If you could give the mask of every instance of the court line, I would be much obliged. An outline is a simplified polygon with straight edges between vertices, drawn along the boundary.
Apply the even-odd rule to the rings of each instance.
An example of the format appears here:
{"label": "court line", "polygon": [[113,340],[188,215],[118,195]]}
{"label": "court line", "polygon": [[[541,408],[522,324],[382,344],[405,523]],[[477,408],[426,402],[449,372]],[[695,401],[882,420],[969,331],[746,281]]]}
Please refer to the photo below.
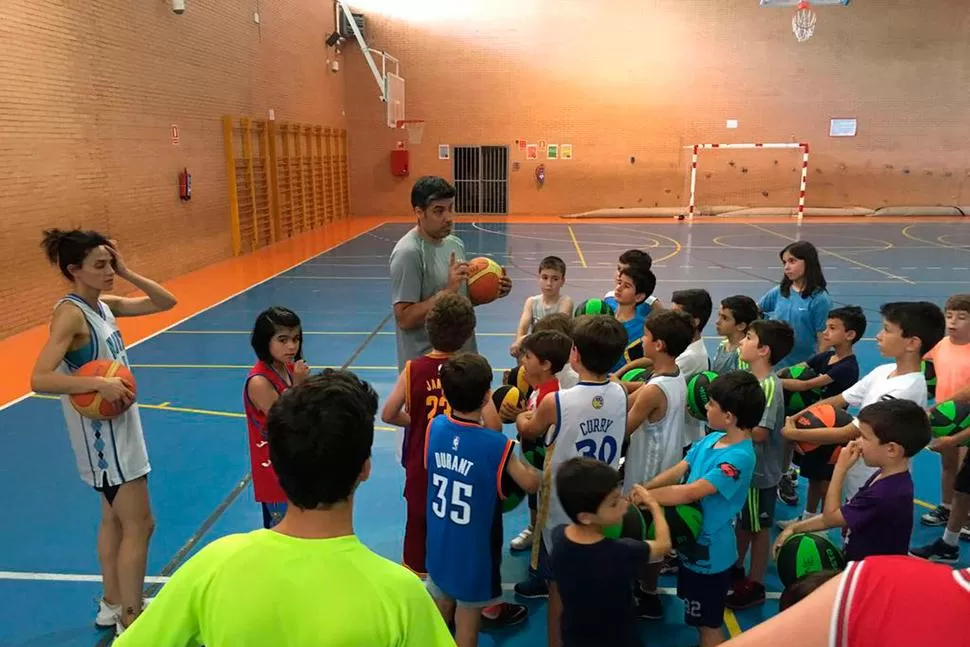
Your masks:
{"label": "court line", "polygon": [[[916,282],[900,276],[892,274],[880,269],[834,252],[829,251],[821,247],[817,247],[818,251],[863,268],[882,274],[886,276],[911,285],[916,285]],[[762,226],[752,223],[746,223],[751,227],[764,232],[792,242],[798,242],[798,239],[773,231]]]}
{"label": "court line", "polygon": [[[733,638],[739,636],[742,632],[736,616],[733,610],[725,608],[724,615],[724,623],[728,631],[730,637]],[[771,597],[771,594],[766,593],[766,598],[771,599],[777,599]],[[780,598],[780,594],[776,594],[779,598]]]}
{"label": "court line", "polygon": [[905,238],[912,240],[916,242],[925,243],[931,245],[936,248],[947,249],[951,249],[966,252],[970,252],[969,248],[951,245],[940,242],[935,242],[917,237],[909,233],[909,230],[913,227],[920,223],[914,223],[902,228],[901,233]]}
{"label": "court line", "polygon": [[567,229],[570,237],[573,243],[581,264],[583,268],[587,268],[588,266],[584,256],[574,232],[571,225],[567,225]]}

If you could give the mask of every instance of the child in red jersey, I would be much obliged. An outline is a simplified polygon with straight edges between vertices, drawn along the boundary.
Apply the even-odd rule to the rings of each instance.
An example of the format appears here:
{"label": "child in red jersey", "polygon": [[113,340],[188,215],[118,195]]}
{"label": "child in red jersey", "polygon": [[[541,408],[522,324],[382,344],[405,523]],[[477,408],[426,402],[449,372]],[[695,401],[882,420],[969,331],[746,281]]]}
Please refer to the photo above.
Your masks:
{"label": "child in red jersey", "polygon": [[283,518],[286,508],[286,496],[280,486],[269,457],[269,449],[266,434],[266,414],[285,390],[306,380],[309,375],[309,367],[302,357],[302,331],[300,319],[293,311],[282,307],[270,307],[257,317],[251,336],[251,344],[258,358],[246,379],[243,397],[248,430],[252,478],[255,500],[261,504],[264,528],[272,528]]}

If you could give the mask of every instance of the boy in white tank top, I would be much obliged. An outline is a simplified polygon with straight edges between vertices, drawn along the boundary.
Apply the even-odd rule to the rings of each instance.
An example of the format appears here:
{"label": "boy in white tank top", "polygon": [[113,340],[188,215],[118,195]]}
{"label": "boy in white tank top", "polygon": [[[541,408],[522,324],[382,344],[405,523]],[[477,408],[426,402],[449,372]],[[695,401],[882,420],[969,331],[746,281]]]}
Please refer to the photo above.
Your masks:
{"label": "boy in white tank top", "polygon": [[527,298],[524,304],[517,329],[515,341],[510,346],[510,353],[512,357],[519,358],[519,345],[524,337],[534,331],[535,324],[545,316],[559,312],[572,315],[573,309],[573,301],[571,297],[561,294],[561,288],[565,284],[566,268],[565,262],[561,258],[554,256],[547,256],[540,263],[538,275],[540,294]]}
{"label": "boy in white tank top", "polygon": [[[102,495],[102,517],[97,541],[105,590],[95,622],[98,627],[123,631],[141,612],[149,538],[154,528],[146,481],[150,468],[138,410],[130,385],[121,378],[81,377],[74,374],[81,366],[93,360],[108,359],[128,364],[126,351],[115,317],[148,315],[174,307],[176,298],[160,285],[129,270],[113,242],[94,231],[66,231],[54,230],[45,231],[42,245],[50,262],[58,266],[63,276],[73,283],[73,292],[56,303],[49,338],[36,361],[30,385],[35,392],[59,394],[81,479]],[[70,395],[97,392],[106,400],[130,405],[126,412],[112,419],[99,421],[81,417],[70,404]],[[144,292],[145,297],[125,298],[102,293],[113,289],[115,276],[119,276]]]}
{"label": "boy in white tank top", "polygon": [[553,397],[545,398],[534,411],[520,414],[515,423],[521,437],[538,437],[544,434],[548,448],[543,473],[536,527],[537,533],[541,528],[541,541],[533,542],[532,565],[549,584],[548,634],[550,647],[558,647],[562,644],[561,633],[562,603],[552,575],[549,558],[553,530],[558,526],[571,523],[555,492],[555,473],[559,466],[569,459],[578,456],[593,458],[617,468],[627,425],[627,393],[619,383],[609,381],[607,374],[626,346],[627,334],[622,324],[611,316],[585,316],[577,319],[572,334],[574,344],[569,362],[581,378],[577,386],[556,392]]}

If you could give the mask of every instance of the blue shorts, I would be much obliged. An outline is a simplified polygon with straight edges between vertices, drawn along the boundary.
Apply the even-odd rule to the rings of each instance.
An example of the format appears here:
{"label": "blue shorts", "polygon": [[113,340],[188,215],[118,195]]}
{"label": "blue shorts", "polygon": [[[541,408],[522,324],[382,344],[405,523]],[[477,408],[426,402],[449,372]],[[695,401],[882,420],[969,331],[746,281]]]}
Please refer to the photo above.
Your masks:
{"label": "blue shorts", "polygon": [[703,574],[692,571],[682,564],[678,571],[677,596],[684,601],[685,623],[693,627],[721,628],[727,599],[731,584],[729,569],[719,573]]}
{"label": "blue shorts", "polygon": [[466,601],[458,600],[446,593],[436,585],[429,575],[426,580],[426,586],[429,593],[433,599],[442,601],[453,602],[459,607],[470,608],[485,608],[493,605],[501,601],[501,597],[497,597],[486,601]]}

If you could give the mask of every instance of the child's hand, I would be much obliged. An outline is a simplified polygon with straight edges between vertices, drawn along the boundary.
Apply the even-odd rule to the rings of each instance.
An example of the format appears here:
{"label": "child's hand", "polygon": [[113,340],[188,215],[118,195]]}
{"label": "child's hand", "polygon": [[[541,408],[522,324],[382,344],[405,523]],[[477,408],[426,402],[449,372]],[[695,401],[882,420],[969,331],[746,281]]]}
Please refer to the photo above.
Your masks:
{"label": "child's hand", "polygon": [[631,501],[636,505],[640,507],[646,507],[653,511],[659,510],[660,507],[653,495],[646,488],[639,484],[633,486],[631,494]]}
{"label": "child's hand", "polygon": [[310,368],[306,361],[301,359],[296,362],[293,367],[292,377],[294,385],[302,384],[309,378]]}
{"label": "child's hand", "polygon": [[498,298],[503,298],[507,296],[510,292],[512,288],[512,281],[506,274],[504,267],[503,266],[502,274],[499,285],[499,291]]}
{"label": "child's hand", "polygon": [[793,531],[792,526],[789,526],[780,533],[773,545],[772,550],[773,557],[777,560],[779,552],[786,541],[794,534]]}
{"label": "child's hand", "polygon": [[942,437],[936,438],[930,443],[929,448],[931,451],[940,452],[951,450],[956,448],[960,445],[953,436],[944,436]]}
{"label": "child's hand", "polygon": [[781,431],[782,436],[787,439],[790,439],[790,434],[797,429],[794,422],[794,417],[787,417],[784,426]]}
{"label": "child's hand", "polygon": [[522,403],[515,405],[510,405],[507,403],[503,402],[499,410],[499,416],[504,421],[514,421],[524,410]]}
{"label": "child's hand", "polygon": [[844,447],[839,454],[835,467],[836,470],[848,471],[862,457],[861,440],[853,440]]}
{"label": "child's hand", "polygon": [[518,359],[520,352],[520,342],[518,339],[510,345],[509,350],[510,356],[514,358]]}

